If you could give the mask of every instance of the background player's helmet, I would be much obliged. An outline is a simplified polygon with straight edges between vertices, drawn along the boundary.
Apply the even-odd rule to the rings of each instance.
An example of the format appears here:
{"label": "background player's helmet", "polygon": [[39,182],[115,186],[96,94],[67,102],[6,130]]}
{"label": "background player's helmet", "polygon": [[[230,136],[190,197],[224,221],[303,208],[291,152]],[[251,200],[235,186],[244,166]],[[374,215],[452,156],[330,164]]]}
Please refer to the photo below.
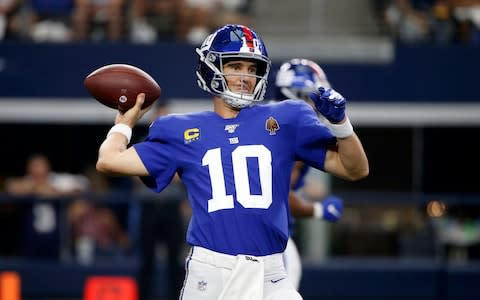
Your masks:
{"label": "background player's helmet", "polygon": [[325,73],[319,65],[312,61],[307,59],[294,58],[289,61],[282,64],[277,73],[275,82],[276,100],[295,99],[303,99],[309,95],[309,93],[316,91],[321,86],[329,89],[330,86]]}
{"label": "background player's helmet", "polygon": [[[224,101],[233,107],[240,108],[246,107],[256,101],[262,101],[266,92],[267,80],[271,63],[266,50],[264,43],[256,33],[247,27],[242,25],[226,25],[212,34],[208,36],[200,47],[195,50],[199,56],[199,65],[196,73],[198,78],[197,82],[202,89],[214,95],[222,97]],[[248,94],[233,92],[229,90],[223,71],[223,64],[230,60],[239,58],[244,59],[254,59],[257,63],[257,82],[253,94]]]}

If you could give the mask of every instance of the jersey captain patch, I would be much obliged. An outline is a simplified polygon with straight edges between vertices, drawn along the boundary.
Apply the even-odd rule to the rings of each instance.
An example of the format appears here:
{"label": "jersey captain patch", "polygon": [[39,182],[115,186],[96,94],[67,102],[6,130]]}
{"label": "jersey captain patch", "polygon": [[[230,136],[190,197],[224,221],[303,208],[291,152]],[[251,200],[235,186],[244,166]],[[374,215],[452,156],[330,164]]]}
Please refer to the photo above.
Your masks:
{"label": "jersey captain patch", "polygon": [[200,129],[198,128],[189,128],[191,129],[186,129],[184,132],[184,140],[185,144],[191,143],[191,142],[199,140],[200,136]]}

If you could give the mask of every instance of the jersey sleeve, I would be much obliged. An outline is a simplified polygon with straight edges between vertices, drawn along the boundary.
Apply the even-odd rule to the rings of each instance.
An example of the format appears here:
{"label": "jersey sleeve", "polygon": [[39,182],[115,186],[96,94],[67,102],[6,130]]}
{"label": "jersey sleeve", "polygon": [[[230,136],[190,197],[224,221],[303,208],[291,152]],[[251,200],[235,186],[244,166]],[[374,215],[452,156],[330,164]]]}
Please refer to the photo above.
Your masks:
{"label": "jersey sleeve", "polygon": [[136,151],[149,173],[149,176],[141,177],[140,178],[145,185],[154,191],[159,192],[163,190],[171,181],[177,170],[177,163],[175,159],[175,149],[173,136],[169,128],[174,128],[167,125],[167,122],[161,121],[161,119],[157,119],[150,127],[148,135],[144,141],[133,145]]}
{"label": "jersey sleeve", "polygon": [[307,104],[299,101],[299,103],[303,103],[298,107],[299,113],[298,111],[296,134],[296,156],[298,160],[301,160],[311,166],[324,171],[324,165],[327,149],[336,143],[336,138],[325,125],[321,123],[315,111]]}

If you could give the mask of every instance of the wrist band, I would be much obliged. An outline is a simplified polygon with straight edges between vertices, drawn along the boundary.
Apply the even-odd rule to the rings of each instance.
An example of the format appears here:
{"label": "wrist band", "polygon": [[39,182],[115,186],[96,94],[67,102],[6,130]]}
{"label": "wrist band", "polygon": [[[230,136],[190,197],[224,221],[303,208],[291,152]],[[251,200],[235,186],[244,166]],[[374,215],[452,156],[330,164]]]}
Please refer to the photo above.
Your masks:
{"label": "wrist band", "polygon": [[114,133],[119,133],[123,135],[127,138],[127,144],[130,143],[131,138],[132,134],[132,130],[128,125],[119,123],[120,124],[115,124],[109,131],[107,134],[107,137]]}
{"label": "wrist band", "polygon": [[345,138],[351,136],[354,132],[353,127],[348,117],[347,117],[345,122],[344,122],[340,124],[335,124],[329,123],[328,126],[332,133],[338,138]]}
{"label": "wrist band", "polygon": [[319,202],[315,202],[314,204],[313,202],[313,217],[316,218],[320,219],[323,218],[324,213],[323,210],[323,204]]}

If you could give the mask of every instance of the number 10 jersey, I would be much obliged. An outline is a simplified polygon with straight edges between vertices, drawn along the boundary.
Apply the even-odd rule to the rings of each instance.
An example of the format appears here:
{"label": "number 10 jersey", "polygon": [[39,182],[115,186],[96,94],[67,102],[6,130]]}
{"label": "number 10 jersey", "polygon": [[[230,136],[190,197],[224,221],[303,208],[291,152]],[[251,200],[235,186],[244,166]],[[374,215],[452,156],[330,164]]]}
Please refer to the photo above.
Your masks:
{"label": "number 10 jersey", "polygon": [[187,242],[192,245],[200,246],[211,250],[231,255],[244,254],[260,256],[283,252],[289,236],[288,224],[289,220],[288,195],[290,188],[290,176],[294,162],[300,160],[323,171],[326,150],[337,140],[319,120],[312,108],[303,101],[287,100],[277,103],[251,106],[241,110],[236,118],[224,119],[214,112],[204,112],[160,117],[152,123],[146,141],[134,145],[135,149],[151,176],[141,178],[148,187],[159,192],[168,184],[177,171],[187,189],[190,204],[193,212],[187,234]]}

